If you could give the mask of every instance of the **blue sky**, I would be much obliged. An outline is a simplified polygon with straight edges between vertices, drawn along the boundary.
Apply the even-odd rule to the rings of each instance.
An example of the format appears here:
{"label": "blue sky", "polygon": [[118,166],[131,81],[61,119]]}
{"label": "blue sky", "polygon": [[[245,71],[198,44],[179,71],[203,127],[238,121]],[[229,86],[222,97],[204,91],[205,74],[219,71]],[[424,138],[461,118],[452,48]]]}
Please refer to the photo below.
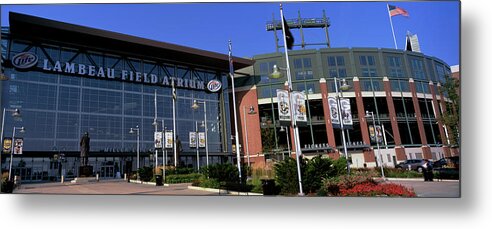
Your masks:
{"label": "blue sky", "polygon": [[[65,22],[118,32],[176,44],[227,54],[228,47],[226,42],[230,39],[233,43],[233,55],[243,57],[251,57],[258,54],[270,53],[275,51],[274,34],[265,30],[265,23],[272,19],[272,12],[278,20],[280,16],[278,3],[183,3],[177,4],[168,3],[164,4],[72,4],[50,5],[2,5],[1,26],[8,25],[8,10]],[[331,23],[329,33],[332,47],[365,47],[394,48],[393,38],[385,2],[289,2],[284,4],[284,13],[287,19],[296,18],[299,11],[304,18],[321,17],[323,9]],[[440,2],[395,2],[390,4],[405,8],[411,17],[396,16],[392,18],[399,50],[404,48],[406,30],[418,35],[422,51],[426,55],[438,57],[450,65],[459,65],[460,47],[459,33],[460,17],[459,1],[444,1]],[[326,39],[322,29],[305,29],[305,42],[319,43]],[[292,30],[297,43],[301,40],[298,30]]]}

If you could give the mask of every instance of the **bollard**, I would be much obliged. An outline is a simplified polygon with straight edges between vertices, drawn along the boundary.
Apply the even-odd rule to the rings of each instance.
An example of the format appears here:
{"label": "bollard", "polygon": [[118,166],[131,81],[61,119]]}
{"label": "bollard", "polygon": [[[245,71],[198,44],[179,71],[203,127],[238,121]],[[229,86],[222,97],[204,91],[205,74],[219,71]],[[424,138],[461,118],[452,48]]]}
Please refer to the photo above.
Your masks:
{"label": "bollard", "polygon": [[124,180],[127,180],[127,175],[128,174],[124,173]]}
{"label": "bollard", "polygon": [[61,183],[64,183],[64,175],[62,175],[61,178]]}
{"label": "bollard", "polygon": [[97,173],[96,176],[96,181],[99,182],[99,173]]}

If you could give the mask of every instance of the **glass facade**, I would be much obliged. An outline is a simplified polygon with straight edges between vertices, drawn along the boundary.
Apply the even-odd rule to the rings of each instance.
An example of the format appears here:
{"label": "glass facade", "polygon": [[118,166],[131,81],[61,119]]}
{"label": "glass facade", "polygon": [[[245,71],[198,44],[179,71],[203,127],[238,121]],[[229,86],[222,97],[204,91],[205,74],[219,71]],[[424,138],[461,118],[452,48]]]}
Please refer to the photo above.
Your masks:
{"label": "glass facade", "polygon": [[[213,93],[198,86],[202,81],[204,85],[211,80],[227,81],[226,74],[217,70],[201,69],[183,64],[175,64],[117,55],[110,51],[104,52],[89,51],[61,45],[35,44],[28,41],[12,40],[7,36],[2,37],[3,53],[10,61],[20,52],[30,52],[38,57],[37,65],[27,70],[10,67],[5,67],[5,73],[11,79],[2,83],[2,107],[10,109],[20,108],[23,116],[19,119],[5,118],[5,137],[9,137],[13,127],[25,126],[26,132],[18,137],[24,137],[24,151],[40,152],[61,149],[68,151],[79,151],[79,141],[83,133],[87,131],[91,138],[91,152],[136,152],[136,136],[129,134],[130,128],[140,126],[140,152],[153,151],[154,112],[154,93],[157,93],[157,118],[159,122],[159,131],[162,130],[161,119],[167,130],[172,130],[172,85],[164,85],[164,81],[174,78],[177,86],[176,115],[176,133],[182,144],[184,154],[195,152],[195,148],[189,149],[189,132],[195,131],[195,123],[204,121],[204,107],[202,103],[197,111],[191,108],[194,99],[206,103],[209,153],[217,155],[230,151],[229,109],[224,109],[229,103],[228,88],[227,83],[223,83],[221,92]],[[158,83],[153,83],[152,75],[156,76]],[[204,132],[204,127],[200,127],[199,131]],[[86,74],[80,74],[83,69]],[[204,147],[199,150],[205,152]]]}

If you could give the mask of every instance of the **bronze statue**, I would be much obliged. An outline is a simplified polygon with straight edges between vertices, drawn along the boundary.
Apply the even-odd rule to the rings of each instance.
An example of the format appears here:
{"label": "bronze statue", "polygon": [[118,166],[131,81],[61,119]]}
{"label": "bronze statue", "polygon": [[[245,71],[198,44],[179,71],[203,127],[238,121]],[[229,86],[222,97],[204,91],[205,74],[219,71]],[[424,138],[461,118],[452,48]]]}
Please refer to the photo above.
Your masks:
{"label": "bronze statue", "polygon": [[83,137],[81,138],[80,145],[81,154],[80,155],[81,162],[81,166],[87,166],[88,164],[88,159],[90,148],[90,140],[88,132],[85,132]]}

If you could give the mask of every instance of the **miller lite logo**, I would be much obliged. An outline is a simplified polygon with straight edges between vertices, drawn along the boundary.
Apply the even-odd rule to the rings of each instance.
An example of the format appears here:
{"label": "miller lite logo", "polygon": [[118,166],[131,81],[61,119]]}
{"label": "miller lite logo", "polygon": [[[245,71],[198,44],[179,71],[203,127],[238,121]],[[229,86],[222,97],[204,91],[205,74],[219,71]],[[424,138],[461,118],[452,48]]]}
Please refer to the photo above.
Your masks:
{"label": "miller lite logo", "polygon": [[27,52],[23,52],[18,54],[13,57],[12,62],[13,66],[20,69],[27,69],[37,64],[38,58],[35,54]]}
{"label": "miller lite logo", "polygon": [[216,80],[212,80],[210,81],[209,81],[207,85],[207,89],[211,92],[216,92],[220,90],[222,85],[222,83],[220,81]]}

